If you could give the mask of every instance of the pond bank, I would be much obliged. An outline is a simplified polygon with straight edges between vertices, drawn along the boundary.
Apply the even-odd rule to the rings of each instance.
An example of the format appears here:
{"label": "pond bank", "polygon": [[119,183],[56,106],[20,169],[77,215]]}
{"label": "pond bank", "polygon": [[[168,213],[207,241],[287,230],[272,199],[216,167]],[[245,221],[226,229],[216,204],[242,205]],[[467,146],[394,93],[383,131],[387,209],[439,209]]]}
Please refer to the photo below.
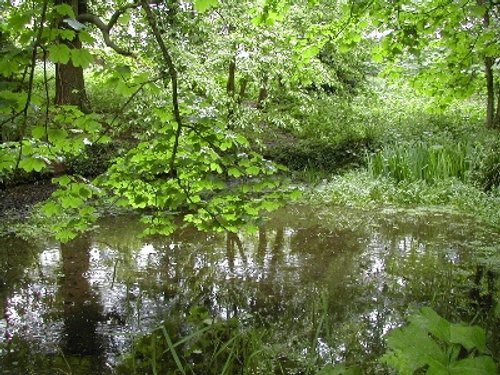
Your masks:
{"label": "pond bank", "polygon": [[43,180],[30,184],[25,184],[8,187],[0,190],[0,220],[23,220],[29,217],[34,205],[48,199],[53,192],[58,187],[47,180]]}

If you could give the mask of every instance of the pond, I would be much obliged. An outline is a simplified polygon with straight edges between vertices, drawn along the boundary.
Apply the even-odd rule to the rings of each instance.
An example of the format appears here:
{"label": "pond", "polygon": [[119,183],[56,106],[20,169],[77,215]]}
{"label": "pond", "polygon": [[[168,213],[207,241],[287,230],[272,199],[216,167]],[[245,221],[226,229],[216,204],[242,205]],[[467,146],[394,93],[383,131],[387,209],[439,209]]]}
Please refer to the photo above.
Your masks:
{"label": "pond", "polygon": [[[16,238],[0,238],[0,306],[3,313],[0,323],[0,365],[2,374],[93,374],[130,373],[131,354],[151,331],[162,324],[177,325],[178,340],[196,325],[203,326],[208,321],[237,321],[242,330],[258,329],[267,342],[266,346],[276,357],[281,373],[308,373],[307,363],[344,363],[363,367],[363,373],[385,373],[377,359],[384,351],[384,334],[403,323],[409,312],[423,306],[430,306],[446,317],[481,324],[491,324],[490,314],[497,275],[480,264],[480,260],[498,251],[500,233],[463,216],[431,211],[361,211],[342,208],[313,209],[301,206],[290,206],[271,215],[255,234],[201,233],[186,227],[168,238],[144,240],[140,236],[141,226],[133,215],[103,218],[98,229],[67,244],[61,244],[41,239],[39,243],[28,243]],[[491,328],[489,345],[498,356],[499,331]]]}

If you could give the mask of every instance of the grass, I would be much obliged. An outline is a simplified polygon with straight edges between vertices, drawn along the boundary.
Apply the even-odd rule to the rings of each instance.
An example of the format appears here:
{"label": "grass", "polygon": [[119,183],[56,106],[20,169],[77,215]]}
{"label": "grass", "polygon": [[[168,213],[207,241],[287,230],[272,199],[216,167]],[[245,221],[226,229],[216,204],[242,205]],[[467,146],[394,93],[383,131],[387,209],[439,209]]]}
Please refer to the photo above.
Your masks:
{"label": "grass", "polygon": [[403,145],[393,145],[386,147],[381,151],[367,157],[367,168],[369,173],[374,177],[382,176],[392,178],[397,182],[406,181],[424,181],[428,183],[432,183],[449,178],[455,178],[463,182],[465,182],[473,167],[474,149],[471,145],[459,142],[455,144],[450,143],[446,144],[432,144],[425,142],[416,142],[418,143]]}
{"label": "grass", "polygon": [[[129,352],[125,354],[117,370],[117,374],[208,374],[289,374],[294,373],[315,374],[323,367],[317,357],[314,343],[306,355],[296,348],[285,348],[285,341],[276,339],[276,331],[269,327],[246,327],[238,318],[222,319],[207,316],[208,312],[202,307],[193,307],[187,322],[169,320],[151,332],[137,339]],[[322,329],[321,324],[316,327],[315,336],[312,341],[316,343]]]}
{"label": "grass", "polygon": [[486,192],[479,188],[455,178],[437,180],[430,184],[423,180],[408,181],[404,180],[398,182],[391,178],[384,176],[375,177],[366,170],[348,172],[343,175],[334,176],[330,180],[326,180],[312,189],[306,189],[303,200],[310,204],[317,204],[322,205],[327,204],[360,208],[378,208],[382,207],[413,208],[418,206],[432,207],[461,212],[476,217],[485,223],[500,228],[500,189]]}

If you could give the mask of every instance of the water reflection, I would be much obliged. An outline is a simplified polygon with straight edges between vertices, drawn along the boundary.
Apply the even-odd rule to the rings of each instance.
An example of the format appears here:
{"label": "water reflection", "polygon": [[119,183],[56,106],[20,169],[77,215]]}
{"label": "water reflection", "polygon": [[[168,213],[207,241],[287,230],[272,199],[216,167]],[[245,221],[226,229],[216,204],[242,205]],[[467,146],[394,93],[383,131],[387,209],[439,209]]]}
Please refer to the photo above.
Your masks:
{"label": "water reflection", "polygon": [[236,316],[254,325],[274,328],[281,336],[281,343],[302,350],[318,350],[326,361],[345,361],[358,364],[361,357],[370,367],[383,350],[383,334],[401,322],[410,307],[430,304],[449,317],[471,318],[477,311],[469,299],[470,287],[466,280],[473,280],[477,271],[472,250],[480,246],[499,242],[500,235],[462,218],[440,215],[377,215],[373,213],[316,211],[294,207],[278,213],[254,235],[241,233],[205,234],[186,228],[165,239],[139,240],[140,227],[129,217],[104,219],[100,230],[65,245],[51,244],[38,248],[12,239],[4,239],[1,243],[0,301],[4,317],[0,326],[1,344],[0,364],[4,373],[30,373],[27,363],[34,363],[39,373],[53,373],[54,367],[77,374],[109,374],[135,335],[148,332],[162,321],[174,317],[182,322],[196,306],[203,306],[211,315],[226,319]]}
{"label": "water reflection", "polygon": [[98,324],[105,320],[97,291],[92,288],[87,274],[90,269],[90,256],[91,242],[89,238],[85,236],[61,246],[62,264],[62,271],[59,280],[59,287],[58,298],[61,302],[62,307],[63,327],[61,345],[63,353],[69,355],[92,356],[96,358],[101,358],[104,350],[104,338],[97,331]]}

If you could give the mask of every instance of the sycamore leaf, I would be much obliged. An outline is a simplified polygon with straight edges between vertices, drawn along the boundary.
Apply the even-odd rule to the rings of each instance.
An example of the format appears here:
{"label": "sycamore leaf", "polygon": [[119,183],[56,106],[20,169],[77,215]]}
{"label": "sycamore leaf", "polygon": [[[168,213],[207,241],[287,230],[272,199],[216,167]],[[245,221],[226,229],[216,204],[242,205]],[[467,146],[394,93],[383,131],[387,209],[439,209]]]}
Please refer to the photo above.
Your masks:
{"label": "sycamore leaf", "polygon": [[49,53],[49,56],[52,62],[57,63],[67,64],[69,62],[71,51],[69,47],[63,44],[57,44],[59,45],[54,45],[49,47],[48,49]]}
{"label": "sycamore leaf", "polygon": [[209,9],[218,5],[218,0],[195,0],[194,3],[195,10],[201,13],[205,12]]}
{"label": "sycamore leaf", "polygon": [[93,61],[93,57],[88,50],[84,49],[72,49],[71,52],[71,58],[73,65],[77,67],[80,66],[84,68],[88,67]]}

